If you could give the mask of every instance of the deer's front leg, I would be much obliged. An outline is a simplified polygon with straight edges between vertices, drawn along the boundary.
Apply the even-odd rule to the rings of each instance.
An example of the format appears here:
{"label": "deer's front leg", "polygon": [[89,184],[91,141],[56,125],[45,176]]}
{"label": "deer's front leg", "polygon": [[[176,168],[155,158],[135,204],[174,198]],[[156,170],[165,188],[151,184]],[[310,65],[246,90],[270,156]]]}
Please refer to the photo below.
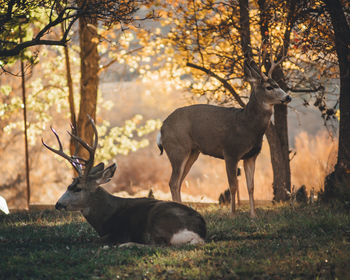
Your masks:
{"label": "deer's front leg", "polygon": [[256,215],[254,201],[254,178],[255,166],[256,156],[244,160],[244,168],[246,179],[247,187],[249,196],[250,210],[250,216],[255,219]]}
{"label": "deer's front leg", "polygon": [[231,157],[225,157],[225,161],[226,169],[228,180],[230,192],[231,202],[231,214],[234,215],[236,211],[235,198],[238,187],[237,172],[237,168],[238,160],[235,159]]}

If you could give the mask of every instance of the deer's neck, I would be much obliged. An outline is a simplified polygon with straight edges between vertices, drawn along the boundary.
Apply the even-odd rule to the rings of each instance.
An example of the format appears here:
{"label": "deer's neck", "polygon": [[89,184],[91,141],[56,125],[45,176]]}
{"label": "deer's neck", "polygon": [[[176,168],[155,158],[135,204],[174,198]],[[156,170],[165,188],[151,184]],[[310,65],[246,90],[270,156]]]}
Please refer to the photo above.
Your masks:
{"label": "deer's neck", "polygon": [[110,217],[112,215],[117,211],[119,205],[120,205],[119,201],[121,198],[116,197],[109,193],[99,186],[94,193],[90,198],[88,202],[89,207],[88,207],[81,211],[83,215],[92,227],[98,232],[100,236],[104,236],[106,233],[104,228],[104,224]]}
{"label": "deer's neck", "polygon": [[248,119],[251,126],[254,127],[255,131],[263,134],[267,128],[270,122],[271,117],[273,112],[273,105],[267,104],[263,102],[258,99],[256,93],[253,91],[250,97],[249,101],[244,109],[244,112],[247,119]]}

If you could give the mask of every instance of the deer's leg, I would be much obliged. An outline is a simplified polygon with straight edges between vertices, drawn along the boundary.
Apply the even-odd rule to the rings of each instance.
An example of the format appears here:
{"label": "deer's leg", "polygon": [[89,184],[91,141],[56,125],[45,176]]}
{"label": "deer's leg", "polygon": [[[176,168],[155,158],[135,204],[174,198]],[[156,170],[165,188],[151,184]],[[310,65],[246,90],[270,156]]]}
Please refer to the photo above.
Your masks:
{"label": "deer's leg", "polygon": [[230,192],[231,202],[231,214],[234,215],[236,211],[235,200],[237,190],[238,186],[237,173],[237,168],[238,160],[231,158],[225,158],[226,171],[227,173],[228,180]]}
{"label": "deer's leg", "polygon": [[254,194],[254,178],[255,166],[256,156],[244,160],[244,168],[246,179],[247,187],[249,196],[250,210],[250,215],[252,218],[256,217],[254,201],[253,192]]}
{"label": "deer's leg", "polygon": [[184,179],[187,175],[195,161],[197,160],[200,152],[198,151],[192,151],[185,165],[184,169],[180,183],[181,186],[182,184],[182,183]]}
{"label": "deer's leg", "polygon": [[171,164],[172,168],[172,172],[169,184],[172,196],[173,201],[181,202],[181,194],[180,194],[182,179],[183,176],[186,163],[189,157],[189,153],[185,153],[178,151],[177,152],[173,157],[169,157]]}

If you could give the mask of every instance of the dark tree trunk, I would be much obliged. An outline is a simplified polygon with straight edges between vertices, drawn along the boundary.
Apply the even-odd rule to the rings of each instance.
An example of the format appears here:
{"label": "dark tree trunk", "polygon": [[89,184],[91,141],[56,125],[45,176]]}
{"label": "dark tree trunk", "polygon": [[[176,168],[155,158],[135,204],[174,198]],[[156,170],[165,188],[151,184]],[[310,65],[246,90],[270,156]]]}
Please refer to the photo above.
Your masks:
{"label": "dark tree trunk", "polygon": [[328,12],[329,12],[331,21],[333,26],[335,46],[338,59],[340,76],[340,94],[339,103],[340,113],[339,134],[338,157],[334,173],[329,176],[326,180],[325,189],[325,195],[331,197],[334,193],[336,186],[350,186],[350,29],[340,2],[339,0],[324,0]]}
{"label": "dark tree trunk", "polygon": [[240,0],[239,2],[240,14],[240,20],[239,18],[240,25],[240,29],[241,45],[243,54],[245,59],[252,59],[253,55],[252,54],[251,42],[250,31],[250,26],[249,9],[249,5],[248,0]]}
{"label": "dark tree trunk", "polygon": [[284,105],[275,105],[275,113],[274,111],[275,124],[270,123],[270,125],[265,133],[269,144],[271,160],[273,172],[273,187],[274,201],[285,201],[289,199],[288,191],[290,192],[291,189],[289,155],[288,133],[287,118],[287,107]]}
{"label": "dark tree trunk", "polygon": [[[89,123],[87,115],[88,115],[95,120],[96,115],[97,97],[98,86],[99,80],[98,76],[99,64],[99,57],[97,49],[98,44],[97,23],[97,19],[92,17],[84,17],[79,19],[79,28],[80,50],[81,69],[80,90],[80,103],[78,119],[78,124],[77,122],[79,136],[88,143],[92,144],[93,138],[93,129]],[[86,157],[87,153],[84,148],[79,153],[81,156]]]}
{"label": "dark tree trunk", "polygon": [[[286,191],[290,191],[291,186],[290,177],[289,150],[287,116],[287,107],[284,105],[276,105],[274,114],[275,124],[270,123],[269,127],[266,134],[270,148],[270,153],[273,172],[273,183],[274,201],[284,201],[289,199],[288,195]],[[246,59],[252,57],[252,53],[250,35],[249,12],[248,0],[239,0],[240,13],[241,43],[243,52]],[[270,19],[269,15],[265,10],[265,0],[260,0],[259,4],[261,12],[261,20],[260,25],[262,37],[266,39],[268,30],[268,23]],[[280,84],[281,88],[286,87],[283,73],[280,68],[276,72],[276,81],[281,81]]]}
{"label": "dark tree trunk", "polygon": [[[273,185],[274,201],[285,201],[289,199],[289,196],[287,192],[291,192],[291,176],[289,156],[288,124],[287,119],[288,110],[286,105],[274,105],[274,125],[272,122],[265,133],[269,144],[271,160],[273,171]],[[269,42],[269,24],[271,20],[271,11],[267,8],[265,0],[259,0],[258,3],[260,11],[260,32],[264,43]],[[283,39],[285,52],[276,55],[280,58],[285,55],[289,46],[289,39],[290,33],[289,31],[294,23],[292,16],[295,10],[295,2],[292,1],[289,7],[287,26],[285,35]],[[279,84],[282,89],[286,91],[287,87],[284,74],[281,67],[277,67],[273,74],[273,78]],[[264,61],[265,67],[268,70],[270,66],[270,61]]]}

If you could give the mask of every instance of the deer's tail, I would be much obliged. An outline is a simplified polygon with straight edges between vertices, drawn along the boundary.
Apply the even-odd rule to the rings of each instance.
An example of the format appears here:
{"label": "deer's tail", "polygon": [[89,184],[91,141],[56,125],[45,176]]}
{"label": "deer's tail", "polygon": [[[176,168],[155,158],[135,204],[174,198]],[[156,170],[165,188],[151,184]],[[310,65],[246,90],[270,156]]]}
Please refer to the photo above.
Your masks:
{"label": "deer's tail", "polygon": [[163,153],[163,149],[161,136],[161,132],[159,132],[157,136],[157,145],[160,150],[160,155],[164,154]]}

